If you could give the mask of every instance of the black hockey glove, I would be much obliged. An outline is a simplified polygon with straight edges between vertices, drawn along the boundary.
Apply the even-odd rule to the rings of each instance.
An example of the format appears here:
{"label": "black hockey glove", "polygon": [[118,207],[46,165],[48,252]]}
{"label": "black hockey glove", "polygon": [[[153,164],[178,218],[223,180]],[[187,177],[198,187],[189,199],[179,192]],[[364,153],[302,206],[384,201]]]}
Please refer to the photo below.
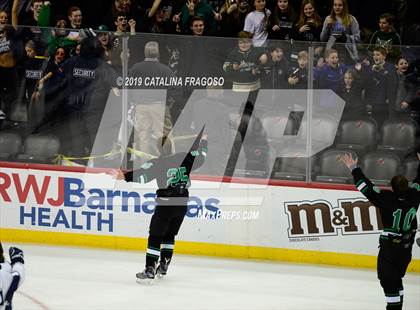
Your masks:
{"label": "black hockey glove", "polygon": [[24,264],[24,255],[22,250],[18,248],[14,247],[10,247],[9,250],[9,254],[11,262],[12,266],[13,265],[18,262]]}

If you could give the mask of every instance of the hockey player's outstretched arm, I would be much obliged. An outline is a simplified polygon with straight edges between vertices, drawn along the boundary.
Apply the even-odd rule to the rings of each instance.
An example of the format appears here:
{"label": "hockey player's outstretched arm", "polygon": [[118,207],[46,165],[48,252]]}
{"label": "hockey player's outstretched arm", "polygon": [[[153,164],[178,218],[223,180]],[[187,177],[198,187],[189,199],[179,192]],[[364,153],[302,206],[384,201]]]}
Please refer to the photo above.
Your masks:
{"label": "hockey player's outstretched arm", "polygon": [[[410,187],[411,187],[417,190],[417,192],[420,196],[420,153],[417,153],[417,156],[419,160],[418,168],[417,169],[417,173],[415,179],[411,182]],[[419,236],[416,240],[417,245],[420,247],[420,238]],[[419,233],[420,232],[420,228],[418,228]],[[420,200],[420,197],[417,198]]]}
{"label": "hockey player's outstretched arm", "polygon": [[25,271],[24,268],[24,256],[23,251],[15,247],[11,247],[9,250],[9,254],[11,262],[12,268],[12,281],[8,290],[6,293],[4,300],[5,310],[12,310],[12,304],[13,296],[15,292],[24,280]]}
{"label": "hockey player's outstretched arm", "polygon": [[202,166],[207,155],[208,150],[207,147],[208,143],[207,142],[207,137],[203,136],[197,149],[190,152],[187,159],[191,162],[192,168],[192,170],[195,170]]}
{"label": "hockey player's outstretched arm", "polygon": [[417,191],[419,191],[420,193],[420,153],[417,153],[417,156],[419,160],[418,168],[417,169],[417,173],[415,178],[410,185],[410,187],[417,189]]}
{"label": "hockey player's outstretched arm", "polygon": [[157,163],[153,160],[152,160],[145,163],[138,169],[125,173],[124,176],[126,181],[129,182],[147,183],[155,179],[157,175],[158,172],[156,171],[157,167]]}
{"label": "hockey player's outstretched arm", "polygon": [[379,206],[379,201],[380,197],[379,194],[380,190],[374,187],[373,183],[365,176],[361,169],[357,164],[357,159],[353,159],[351,154],[345,154],[341,157],[341,161],[348,167],[352,174],[357,189],[376,206]]}
{"label": "hockey player's outstretched arm", "polygon": [[107,172],[109,174],[114,178],[118,180],[126,180],[127,182],[131,182],[146,183],[151,181],[156,178],[155,168],[156,164],[155,165],[154,161],[144,163],[141,167],[141,168],[131,171],[125,172],[125,173],[119,169],[114,169]]}

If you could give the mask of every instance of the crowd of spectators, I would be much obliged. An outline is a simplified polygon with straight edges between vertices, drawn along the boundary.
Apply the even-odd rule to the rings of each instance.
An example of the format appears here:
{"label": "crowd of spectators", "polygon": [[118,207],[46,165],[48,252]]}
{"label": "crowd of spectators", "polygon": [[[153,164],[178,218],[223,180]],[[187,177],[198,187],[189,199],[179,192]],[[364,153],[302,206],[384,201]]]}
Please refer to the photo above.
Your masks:
{"label": "crowd of spectators", "polygon": [[[0,2],[0,130],[18,127],[23,129],[25,135],[60,128],[62,142],[74,140],[74,135],[89,136],[85,143],[78,141],[62,149],[66,154],[80,156],[88,155],[110,91],[118,89],[117,77],[122,75],[126,63],[129,69],[145,58],[144,47],[148,41],[156,41],[159,45],[159,61],[169,67],[174,76],[225,77],[225,86],[237,91],[256,91],[260,89],[304,89],[310,87],[334,90],[346,103],[344,117],[372,115],[380,126],[386,119],[395,116],[417,117],[420,83],[420,35],[419,3],[414,0],[375,0],[371,1],[317,0],[130,0],[75,1],[67,0],[5,0]],[[172,105],[172,117],[176,117],[192,90],[186,87]],[[312,57],[308,47],[314,47]],[[123,42],[126,37],[128,44],[125,48]]]}

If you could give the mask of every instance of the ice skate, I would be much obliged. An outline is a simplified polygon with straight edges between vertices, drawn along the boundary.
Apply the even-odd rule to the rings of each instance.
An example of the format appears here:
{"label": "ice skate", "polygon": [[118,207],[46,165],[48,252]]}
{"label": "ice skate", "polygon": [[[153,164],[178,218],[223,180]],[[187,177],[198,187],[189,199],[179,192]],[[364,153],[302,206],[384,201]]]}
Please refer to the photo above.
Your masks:
{"label": "ice skate", "polygon": [[148,267],[146,267],[143,271],[136,274],[136,282],[140,284],[149,285],[152,283],[155,277],[155,272],[156,274],[155,268],[154,268],[150,266]]}
{"label": "ice skate", "polygon": [[157,268],[156,273],[157,278],[163,278],[167,273],[168,268],[170,261],[170,259],[164,259],[162,262],[161,260]]}

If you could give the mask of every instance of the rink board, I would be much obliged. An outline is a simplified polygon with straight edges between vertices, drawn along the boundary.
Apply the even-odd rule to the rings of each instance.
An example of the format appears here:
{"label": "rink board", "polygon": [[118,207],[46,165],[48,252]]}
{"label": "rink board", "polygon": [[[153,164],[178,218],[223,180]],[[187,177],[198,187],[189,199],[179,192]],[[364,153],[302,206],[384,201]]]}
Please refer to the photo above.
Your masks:
{"label": "rink board", "polygon": [[[376,210],[353,186],[328,186],[317,184],[304,184],[285,182],[274,182],[267,184],[260,180],[232,180],[228,182],[196,176],[190,191],[188,211],[178,237],[176,248],[178,253],[313,263],[372,268],[376,266],[378,238],[382,226]],[[136,250],[145,250],[150,219],[153,213],[156,184],[152,183],[143,185],[116,181],[102,171],[97,169],[84,173],[80,168],[54,167],[49,166],[0,163],[0,240],[9,241]],[[420,247],[414,246],[410,271],[420,272]]]}

